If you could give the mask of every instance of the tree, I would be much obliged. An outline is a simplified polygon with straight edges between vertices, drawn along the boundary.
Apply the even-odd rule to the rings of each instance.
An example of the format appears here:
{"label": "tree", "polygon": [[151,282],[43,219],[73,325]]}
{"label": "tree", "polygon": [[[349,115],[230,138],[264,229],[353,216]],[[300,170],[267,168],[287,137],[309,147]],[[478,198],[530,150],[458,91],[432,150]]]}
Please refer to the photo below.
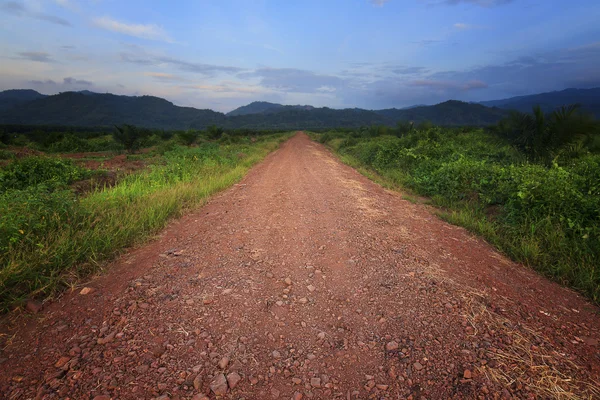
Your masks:
{"label": "tree", "polygon": [[215,125],[212,125],[207,127],[207,133],[209,138],[215,140],[219,139],[224,132],[223,128],[219,127]]}
{"label": "tree", "polygon": [[526,114],[514,111],[509,117],[503,120],[497,125],[496,130],[499,134],[506,137],[512,145],[524,154],[528,159],[549,165],[558,157],[582,152],[587,144],[592,142],[594,136],[597,132],[597,123],[590,117],[580,113],[578,104],[561,107],[549,114],[545,115],[539,106],[533,107],[532,114]]}
{"label": "tree", "polygon": [[188,130],[186,131],[182,131],[177,134],[179,135],[177,135],[179,139],[184,145],[189,146],[193,144],[197,139],[199,135],[199,132],[195,130]]}
{"label": "tree", "polygon": [[149,132],[146,130],[138,128],[136,126],[125,124],[121,126],[115,126],[116,130],[112,134],[115,141],[116,141],[122,144],[128,152],[132,153],[139,148],[141,140],[149,136]]}

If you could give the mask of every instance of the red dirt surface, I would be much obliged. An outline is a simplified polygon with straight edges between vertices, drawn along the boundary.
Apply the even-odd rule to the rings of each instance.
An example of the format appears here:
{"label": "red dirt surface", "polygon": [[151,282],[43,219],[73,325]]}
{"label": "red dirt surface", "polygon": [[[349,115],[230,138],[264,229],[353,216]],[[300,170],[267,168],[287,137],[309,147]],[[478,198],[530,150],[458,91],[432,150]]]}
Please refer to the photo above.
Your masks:
{"label": "red dirt surface", "polygon": [[435,217],[426,206],[413,204],[369,181],[303,134],[298,134],[252,170],[241,183],[214,197],[206,206],[172,223],[156,241],[128,253],[107,268],[107,273],[85,284],[94,291],[82,296],[80,288],[45,306],[41,313],[13,315],[3,321],[0,360],[0,398],[76,399],[332,399],[599,398],[600,362],[598,343],[600,324],[598,309],[574,293],[503,257],[485,242]]}

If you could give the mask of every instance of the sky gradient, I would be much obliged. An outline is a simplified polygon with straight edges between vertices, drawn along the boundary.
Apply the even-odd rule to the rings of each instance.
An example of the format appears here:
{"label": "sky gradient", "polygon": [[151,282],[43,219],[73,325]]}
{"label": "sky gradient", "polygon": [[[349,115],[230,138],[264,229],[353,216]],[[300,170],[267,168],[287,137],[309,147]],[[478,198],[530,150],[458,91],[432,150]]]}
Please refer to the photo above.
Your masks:
{"label": "sky gradient", "polygon": [[166,98],[178,105],[212,109],[226,112],[255,100],[342,108],[353,107],[376,109],[438,103],[450,99],[481,101],[569,88],[600,87],[600,2],[596,0],[559,1],[555,0],[190,0],[164,1],[134,0],[0,0],[0,90],[29,87],[47,95],[72,90],[87,90],[129,95],[153,95]]}

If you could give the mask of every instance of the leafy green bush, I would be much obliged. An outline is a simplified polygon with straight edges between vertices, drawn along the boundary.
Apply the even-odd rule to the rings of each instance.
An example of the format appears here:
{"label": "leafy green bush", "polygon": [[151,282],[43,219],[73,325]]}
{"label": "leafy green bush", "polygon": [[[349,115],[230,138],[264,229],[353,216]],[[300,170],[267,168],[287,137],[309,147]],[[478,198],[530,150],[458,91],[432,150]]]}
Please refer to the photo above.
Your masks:
{"label": "leafy green bush", "polygon": [[188,130],[186,131],[182,131],[177,134],[179,141],[183,144],[187,146],[191,145],[198,139],[199,135],[199,131],[193,130]]}
{"label": "leafy green bush", "polygon": [[14,153],[10,152],[11,151],[5,150],[0,148],[0,160],[10,160],[14,158],[15,158]]}
{"label": "leafy green bush", "polygon": [[11,189],[0,193],[0,234],[0,253],[7,253],[15,248],[28,249],[35,249],[42,245],[40,239],[45,237],[49,232],[63,228],[69,223],[76,211],[76,200],[72,190],[52,190],[44,185],[37,185],[18,190]]}
{"label": "leafy green bush", "polygon": [[75,165],[72,160],[56,158],[34,156],[13,161],[4,168],[0,170],[0,193],[13,189],[24,189],[42,184],[50,189],[63,188],[72,182],[90,177],[90,171]]}

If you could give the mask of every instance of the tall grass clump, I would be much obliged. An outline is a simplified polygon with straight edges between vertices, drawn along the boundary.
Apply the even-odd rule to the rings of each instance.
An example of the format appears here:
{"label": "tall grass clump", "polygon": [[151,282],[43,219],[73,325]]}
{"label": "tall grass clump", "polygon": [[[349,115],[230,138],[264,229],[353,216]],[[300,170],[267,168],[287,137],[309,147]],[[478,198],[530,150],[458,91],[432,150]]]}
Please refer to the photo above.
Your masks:
{"label": "tall grass clump", "polygon": [[327,144],[347,163],[374,171],[386,184],[408,189],[418,194],[430,197],[444,219],[480,234],[511,257],[564,284],[579,290],[596,303],[600,302],[600,153],[596,145],[599,135],[599,124],[588,117],[576,113],[576,108],[565,107],[545,116],[537,108],[532,115],[515,114],[491,129],[465,128],[417,127],[413,129],[393,130],[383,135],[374,135],[367,130],[346,134],[333,132],[320,135],[316,138]]}
{"label": "tall grass clump", "polygon": [[[0,223],[0,310],[5,311],[21,303],[25,298],[49,296],[97,269],[100,263],[124,248],[140,242],[165,226],[169,219],[181,215],[184,210],[202,204],[210,195],[231,185],[242,178],[249,168],[277,147],[288,136],[284,135],[260,136],[254,143],[226,145],[210,142],[192,148],[172,145],[164,149],[163,161],[140,173],[127,176],[112,188],[95,191],[79,199],[67,185],[81,176],[72,171],[56,171],[48,174],[59,179],[36,178],[32,172],[36,169],[22,166],[38,162],[27,159],[22,163],[12,163],[0,173],[0,182],[7,182],[5,186],[0,186],[0,213],[3,217]],[[21,180],[27,184],[17,185],[13,178],[17,173],[23,173]]]}

